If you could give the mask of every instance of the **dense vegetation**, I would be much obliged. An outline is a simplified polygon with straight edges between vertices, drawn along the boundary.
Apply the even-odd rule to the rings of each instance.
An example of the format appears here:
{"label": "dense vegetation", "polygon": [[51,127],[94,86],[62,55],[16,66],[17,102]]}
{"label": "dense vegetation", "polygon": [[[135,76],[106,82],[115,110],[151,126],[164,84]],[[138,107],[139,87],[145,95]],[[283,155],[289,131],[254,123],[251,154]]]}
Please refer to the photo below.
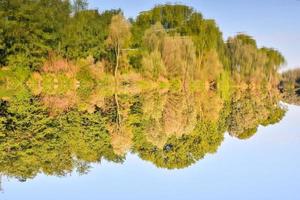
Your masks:
{"label": "dense vegetation", "polygon": [[86,1],[82,0],[71,1],[53,0],[3,0],[0,4],[0,66],[9,68],[13,70],[24,68],[34,71],[50,73],[81,72],[84,67],[77,62],[83,59],[92,60],[92,69],[113,75],[115,78],[121,74],[135,73],[140,79],[156,81],[178,80],[186,88],[191,82],[200,80],[210,85],[215,86],[221,77],[229,73],[234,80],[248,84],[276,84],[278,80],[277,73],[278,68],[284,63],[284,58],[278,51],[268,48],[258,48],[255,41],[249,36],[242,33],[223,42],[222,34],[214,20],[203,18],[202,14],[189,7],[182,5],[159,5],[151,10],[140,13],[136,19],[126,20],[123,15],[121,10],[111,10],[100,13],[96,10],[88,10]]}
{"label": "dense vegetation", "polygon": [[279,93],[260,90],[236,89],[230,98],[224,97],[217,91],[205,90],[186,93],[182,91],[146,91],[142,93],[126,92],[119,94],[103,94],[103,90],[95,91],[85,100],[78,99],[67,107],[62,107],[63,102],[74,101],[72,96],[68,94],[62,95],[55,95],[47,94],[40,96],[34,96],[31,91],[18,92],[6,100],[2,99],[0,103],[0,173],[9,176],[24,180],[35,177],[40,172],[50,175],[64,176],[76,169],[81,173],[87,173],[90,163],[100,162],[104,159],[118,163],[123,161],[127,152],[131,151],[137,154],[143,159],[153,162],[156,166],[171,169],[188,167],[209,153],[215,153],[222,142],[226,131],[231,135],[240,139],[246,139],[252,137],[260,125],[265,126],[279,122],[285,114],[285,110],[279,103]]}
{"label": "dense vegetation", "polygon": [[[280,78],[278,71],[285,61],[280,52],[271,48],[259,48],[253,38],[244,34],[239,34],[224,41],[222,34],[214,20],[206,19],[192,8],[182,5],[160,5],[148,11],[142,12],[134,19],[126,20],[121,10],[111,10],[100,13],[96,10],[89,10],[85,0],[68,1],[58,0],[1,0],[0,5],[0,114],[0,174],[18,178],[22,181],[34,177],[39,173],[62,176],[76,168],[81,174],[88,171],[90,163],[99,162],[103,159],[116,162],[122,162],[126,153],[130,151],[160,167],[171,169],[187,167],[202,158],[208,153],[215,153],[223,140],[226,130],[232,136],[241,139],[247,139],[254,135],[260,125],[265,126],[276,123],[282,119],[286,111],[279,102],[281,97],[277,89]],[[299,85],[299,76],[292,79]]]}

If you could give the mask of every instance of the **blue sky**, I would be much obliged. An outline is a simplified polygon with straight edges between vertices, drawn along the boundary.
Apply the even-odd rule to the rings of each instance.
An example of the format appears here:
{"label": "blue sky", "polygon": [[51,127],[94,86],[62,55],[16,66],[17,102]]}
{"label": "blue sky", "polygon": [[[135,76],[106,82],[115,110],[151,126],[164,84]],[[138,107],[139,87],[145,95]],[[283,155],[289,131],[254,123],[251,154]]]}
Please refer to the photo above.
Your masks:
{"label": "blue sky", "polygon": [[135,17],[139,12],[150,9],[157,4],[162,4],[167,2],[172,3],[179,3],[188,5],[193,7],[204,15],[205,18],[210,18],[215,19],[223,33],[225,40],[228,36],[232,36],[239,32],[244,32],[254,37],[259,45],[276,48],[283,53],[287,60],[287,66],[284,68],[293,68],[300,65],[300,0],[217,0],[183,0],[179,1],[167,0],[89,0],[90,6],[92,8],[98,8],[100,11],[115,8],[121,8],[127,17]]}

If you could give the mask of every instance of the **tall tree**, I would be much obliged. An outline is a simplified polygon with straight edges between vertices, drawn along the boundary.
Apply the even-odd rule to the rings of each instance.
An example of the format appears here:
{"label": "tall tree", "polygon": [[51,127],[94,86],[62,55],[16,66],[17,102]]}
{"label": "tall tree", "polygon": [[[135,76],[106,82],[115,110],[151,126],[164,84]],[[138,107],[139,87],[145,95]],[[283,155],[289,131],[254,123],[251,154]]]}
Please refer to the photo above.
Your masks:
{"label": "tall tree", "polygon": [[168,78],[180,78],[181,80],[184,84],[184,86],[186,86],[187,80],[192,76],[190,76],[195,64],[195,59],[196,53],[193,41],[188,37],[175,36],[173,37],[167,37],[165,38],[162,52],[162,56],[167,69]]}
{"label": "tall tree", "polygon": [[119,14],[112,17],[111,23],[109,27],[109,33],[107,41],[107,43],[112,50],[114,51],[115,57],[115,61],[114,74],[116,82],[117,84],[117,77],[119,65],[120,58],[123,48],[125,48],[129,43],[131,36],[130,27],[130,23],[126,20],[122,14]]}

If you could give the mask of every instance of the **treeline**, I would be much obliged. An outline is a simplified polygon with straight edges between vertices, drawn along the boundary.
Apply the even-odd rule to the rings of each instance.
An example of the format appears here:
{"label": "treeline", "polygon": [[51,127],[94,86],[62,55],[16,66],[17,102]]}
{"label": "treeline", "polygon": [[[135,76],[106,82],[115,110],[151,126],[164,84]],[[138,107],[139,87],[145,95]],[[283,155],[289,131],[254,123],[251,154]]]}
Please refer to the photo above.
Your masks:
{"label": "treeline", "polygon": [[222,34],[214,20],[204,19],[202,14],[184,5],[159,5],[148,11],[142,12],[134,19],[126,20],[121,10],[111,10],[100,13],[96,10],[89,10],[86,1],[82,0],[69,1],[55,0],[1,0],[0,5],[0,65],[13,69],[28,68],[33,71],[56,73],[71,71],[79,72],[77,61],[83,59],[90,59],[98,70],[116,76],[130,72],[139,74],[143,78],[155,81],[175,79],[181,82],[183,86],[187,86],[191,81],[204,80],[211,86],[216,86],[219,79],[229,73],[236,81],[248,84],[265,83],[276,84],[278,80],[277,70],[285,62],[283,57],[276,49],[264,48],[258,48],[254,39],[244,34],[240,34],[225,41],[223,39]]}

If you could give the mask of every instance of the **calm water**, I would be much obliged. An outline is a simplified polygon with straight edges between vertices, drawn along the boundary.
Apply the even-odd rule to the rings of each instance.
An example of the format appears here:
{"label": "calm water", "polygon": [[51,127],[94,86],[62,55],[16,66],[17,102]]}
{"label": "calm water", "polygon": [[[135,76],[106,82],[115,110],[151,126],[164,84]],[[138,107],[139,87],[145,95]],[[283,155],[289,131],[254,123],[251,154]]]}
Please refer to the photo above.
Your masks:
{"label": "calm water", "polygon": [[279,124],[267,127],[260,127],[257,134],[249,140],[243,141],[227,136],[216,154],[210,155],[188,168],[170,171],[157,168],[149,162],[144,161],[134,154],[129,154],[125,162],[120,164],[104,161],[100,164],[94,164],[88,174],[80,176],[74,173],[61,178],[40,174],[35,179],[22,183],[13,179],[3,178],[2,182],[4,190],[0,198],[5,200],[16,199],[47,199],[51,200],[58,199],[194,199],[198,197],[206,199],[299,199],[300,161],[300,144],[299,123],[300,107],[290,106],[286,116]]}
{"label": "calm water", "polygon": [[0,199],[8,200],[27,199],[32,200],[47,199],[51,200],[68,199],[193,199],[201,198],[206,199],[300,199],[300,156],[300,147],[299,123],[300,107],[284,104],[276,91],[266,91],[234,89],[228,94],[221,91],[184,92],[160,91],[143,93],[128,91],[115,94],[104,94],[100,91],[93,91],[88,94],[34,94],[26,90],[3,96],[0,105],[1,130],[0,135],[0,169],[2,193],[0,193]]}

